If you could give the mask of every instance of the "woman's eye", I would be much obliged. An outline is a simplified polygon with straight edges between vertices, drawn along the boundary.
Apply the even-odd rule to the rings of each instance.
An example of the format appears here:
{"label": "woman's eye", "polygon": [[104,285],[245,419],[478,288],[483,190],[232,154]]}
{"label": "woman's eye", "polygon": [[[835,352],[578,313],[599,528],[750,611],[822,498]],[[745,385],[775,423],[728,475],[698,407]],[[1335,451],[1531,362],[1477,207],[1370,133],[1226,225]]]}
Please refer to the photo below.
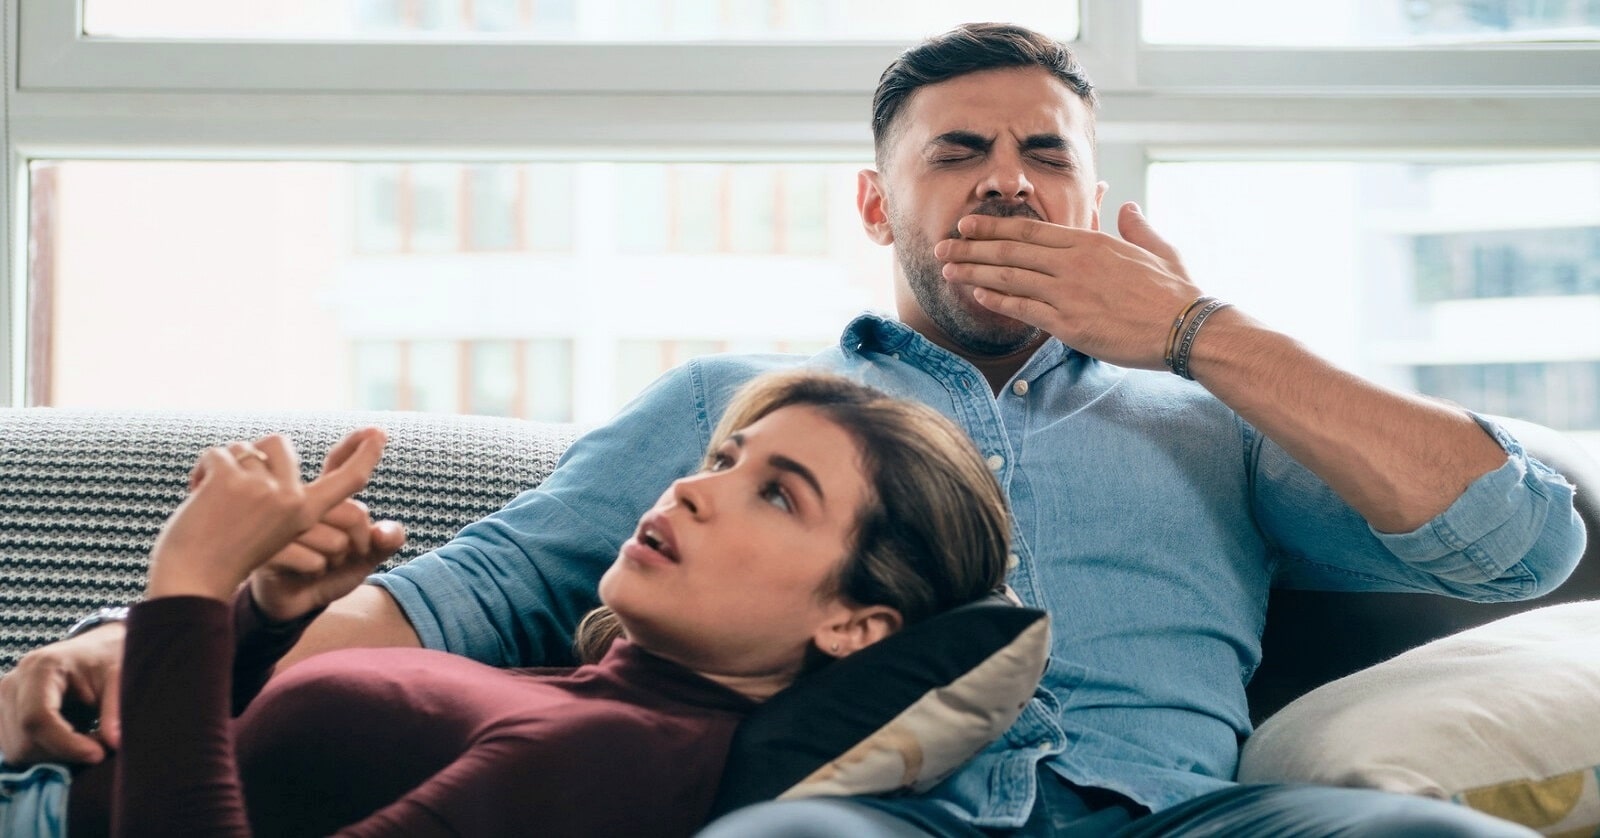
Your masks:
{"label": "woman's eye", "polygon": [[793,512],[793,506],[787,494],[778,482],[771,482],[762,487],[761,494],[764,500],[785,512]]}
{"label": "woman's eye", "polygon": [[726,454],[719,452],[712,455],[708,460],[705,471],[720,471],[730,467],[733,463],[732,458]]}

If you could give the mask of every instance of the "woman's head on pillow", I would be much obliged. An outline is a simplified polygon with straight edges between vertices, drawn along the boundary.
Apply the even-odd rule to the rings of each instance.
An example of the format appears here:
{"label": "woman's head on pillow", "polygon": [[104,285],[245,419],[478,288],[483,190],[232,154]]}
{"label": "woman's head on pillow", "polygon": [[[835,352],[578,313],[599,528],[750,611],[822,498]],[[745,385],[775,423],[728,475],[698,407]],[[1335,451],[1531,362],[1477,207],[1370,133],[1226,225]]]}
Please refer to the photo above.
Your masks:
{"label": "woman's head on pillow", "polygon": [[928,407],[896,399],[838,376],[796,371],[761,377],[742,388],[713,434],[702,469],[673,483],[644,517],[599,585],[602,598],[632,642],[755,697],[771,694],[818,661],[844,656],[927,616],[979,599],[1003,583],[1010,528],[1002,492],[981,456],[958,427]]}

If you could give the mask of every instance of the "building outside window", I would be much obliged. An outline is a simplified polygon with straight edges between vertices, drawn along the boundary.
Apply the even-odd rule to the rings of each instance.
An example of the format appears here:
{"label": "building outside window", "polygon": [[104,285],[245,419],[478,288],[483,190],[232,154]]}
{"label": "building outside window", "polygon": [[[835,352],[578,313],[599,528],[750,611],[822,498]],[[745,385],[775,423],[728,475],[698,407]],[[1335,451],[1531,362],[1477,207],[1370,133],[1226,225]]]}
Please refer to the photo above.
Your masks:
{"label": "building outside window", "polygon": [[[48,0],[6,0],[27,7],[7,137],[27,166],[27,275],[11,279],[10,401],[67,406],[365,408],[460,411],[596,423],[667,367],[705,351],[817,350],[859,310],[892,308],[890,252],[865,241],[853,205],[856,171],[872,163],[866,111],[875,74],[902,47],[972,14],[959,0],[350,0],[236,4],[181,0],[86,0],[73,37],[43,43],[31,25],[53,10]],[[1600,450],[1600,329],[1600,113],[1592,68],[1600,49],[1600,0],[1364,0],[1299,4],[1291,16],[1274,0],[1008,1],[984,10],[1076,42],[1101,91],[1099,174],[1111,183],[1105,228],[1120,200],[1139,200],[1200,283],[1353,370],[1387,384],[1566,429]],[[205,64],[216,45],[247,59]],[[320,44],[339,60],[317,65]],[[528,65],[559,70],[525,78]]]}

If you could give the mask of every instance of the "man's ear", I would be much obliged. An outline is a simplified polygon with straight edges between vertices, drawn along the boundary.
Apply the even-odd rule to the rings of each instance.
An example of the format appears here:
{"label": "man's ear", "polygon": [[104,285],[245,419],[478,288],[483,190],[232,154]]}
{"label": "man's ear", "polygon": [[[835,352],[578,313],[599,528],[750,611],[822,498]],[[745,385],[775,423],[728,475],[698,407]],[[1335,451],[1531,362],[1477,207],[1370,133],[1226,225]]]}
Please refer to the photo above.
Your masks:
{"label": "man's ear", "polygon": [[838,618],[830,621],[818,629],[814,636],[814,643],[824,653],[834,657],[843,657],[866,647],[898,631],[903,626],[903,618],[898,610],[884,605],[846,607]]}
{"label": "man's ear", "polygon": [[871,240],[880,245],[890,245],[894,243],[894,237],[889,221],[887,199],[881,174],[873,169],[863,169],[858,174],[858,184],[857,205],[864,229]]}
{"label": "man's ear", "polygon": [[1103,200],[1108,190],[1108,183],[1104,181],[1098,181],[1095,188],[1094,205],[1094,209],[1092,218],[1091,229],[1098,232],[1102,229],[1101,220],[1101,208],[1103,204]]}

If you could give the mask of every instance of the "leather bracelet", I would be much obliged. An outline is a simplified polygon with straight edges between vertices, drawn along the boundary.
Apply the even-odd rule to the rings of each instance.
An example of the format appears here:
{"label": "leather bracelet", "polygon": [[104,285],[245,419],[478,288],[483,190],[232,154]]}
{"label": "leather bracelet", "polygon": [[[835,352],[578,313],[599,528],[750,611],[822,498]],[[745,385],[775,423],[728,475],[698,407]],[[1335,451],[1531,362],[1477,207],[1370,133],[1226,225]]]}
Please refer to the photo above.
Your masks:
{"label": "leather bracelet", "polygon": [[68,630],[63,639],[72,639],[102,625],[112,622],[124,622],[128,619],[129,609],[126,605],[113,607],[102,607],[95,612],[79,620]]}
{"label": "leather bracelet", "polygon": [[1190,355],[1196,336],[1206,320],[1215,312],[1232,304],[1218,299],[1213,299],[1197,312],[1189,323],[1174,353],[1172,372],[1188,380],[1194,380],[1189,371]]}
{"label": "leather bracelet", "polygon": [[1215,300],[1214,297],[1202,295],[1198,297],[1186,306],[1174,321],[1167,341],[1164,362],[1169,369],[1174,369],[1175,353],[1179,339],[1180,332],[1184,322],[1195,309],[1200,306]]}

